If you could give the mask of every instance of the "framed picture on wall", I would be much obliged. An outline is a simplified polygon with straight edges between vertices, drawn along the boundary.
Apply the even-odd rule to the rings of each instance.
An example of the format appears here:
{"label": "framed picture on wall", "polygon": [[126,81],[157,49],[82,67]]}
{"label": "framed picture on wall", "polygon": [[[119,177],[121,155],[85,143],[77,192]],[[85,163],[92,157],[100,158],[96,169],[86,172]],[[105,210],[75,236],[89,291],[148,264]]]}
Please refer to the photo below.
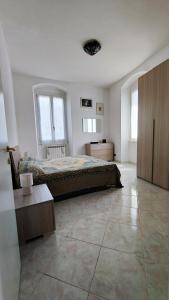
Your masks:
{"label": "framed picture on wall", "polygon": [[104,115],[104,103],[96,103],[96,114],[99,115]]}
{"label": "framed picture on wall", "polygon": [[93,104],[93,103],[92,99],[88,99],[82,98],[80,99],[81,107],[92,108]]}

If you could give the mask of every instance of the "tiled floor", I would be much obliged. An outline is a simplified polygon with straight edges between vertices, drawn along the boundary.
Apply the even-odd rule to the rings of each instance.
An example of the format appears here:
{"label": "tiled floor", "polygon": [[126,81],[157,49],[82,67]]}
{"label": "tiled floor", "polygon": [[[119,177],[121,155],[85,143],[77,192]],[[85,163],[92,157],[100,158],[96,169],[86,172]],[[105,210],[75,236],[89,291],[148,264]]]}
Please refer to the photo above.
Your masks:
{"label": "tiled floor", "polygon": [[122,175],[122,181],[124,188],[120,190],[109,190],[81,196],[60,202],[55,204],[56,220],[56,233],[30,243],[22,248],[22,271],[20,300],[108,300],[169,300],[169,192],[163,190],[144,181],[136,179],[135,168],[131,165],[119,165]]}

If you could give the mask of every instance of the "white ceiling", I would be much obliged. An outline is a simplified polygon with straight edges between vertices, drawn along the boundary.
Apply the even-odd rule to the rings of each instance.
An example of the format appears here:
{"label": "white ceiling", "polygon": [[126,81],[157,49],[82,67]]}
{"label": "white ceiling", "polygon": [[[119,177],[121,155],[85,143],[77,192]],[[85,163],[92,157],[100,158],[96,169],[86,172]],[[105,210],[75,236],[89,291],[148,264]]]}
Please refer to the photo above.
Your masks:
{"label": "white ceiling", "polygon": [[[82,82],[89,83],[97,85],[106,86],[118,80],[136,67],[147,58],[169,43],[169,0],[0,0],[0,20],[3,25],[9,49],[12,66],[14,70],[25,73],[58,80]],[[82,45],[84,41],[91,38],[97,38],[102,44],[102,50],[95,56],[91,57],[82,50]]]}

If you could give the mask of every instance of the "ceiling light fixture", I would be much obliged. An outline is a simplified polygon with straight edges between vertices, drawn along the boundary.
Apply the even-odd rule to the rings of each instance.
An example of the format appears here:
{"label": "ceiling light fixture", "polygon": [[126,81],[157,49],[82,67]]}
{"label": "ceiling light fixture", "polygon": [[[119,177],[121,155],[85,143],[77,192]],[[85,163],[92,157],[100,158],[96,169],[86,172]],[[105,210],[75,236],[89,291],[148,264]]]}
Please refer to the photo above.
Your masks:
{"label": "ceiling light fixture", "polygon": [[88,54],[92,56],[94,55],[101,50],[101,46],[100,42],[95,39],[91,39],[91,40],[86,41],[83,46],[84,51]]}

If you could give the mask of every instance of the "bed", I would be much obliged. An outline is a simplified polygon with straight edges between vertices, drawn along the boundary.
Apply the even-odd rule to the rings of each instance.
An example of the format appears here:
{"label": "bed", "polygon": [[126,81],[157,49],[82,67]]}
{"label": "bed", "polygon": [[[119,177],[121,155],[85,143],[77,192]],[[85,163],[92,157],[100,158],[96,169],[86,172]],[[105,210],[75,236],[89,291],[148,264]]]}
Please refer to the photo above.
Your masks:
{"label": "bed", "polygon": [[10,153],[13,184],[14,188],[19,188],[19,174],[22,173],[33,172],[34,185],[46,183],[55,199],[63,198],[69,196],[90,191],[94,191],[100,189],[111,187],[121,188],[122,186],[120,179],[120,172],[116,164],[102,160],[89,156],[84,155],[80,155],[73,157],[66,157],[58,159],[48,160],[38,160],[29,158],[25,160],[21,159],[20,155],[16,147],[16,151]]}

